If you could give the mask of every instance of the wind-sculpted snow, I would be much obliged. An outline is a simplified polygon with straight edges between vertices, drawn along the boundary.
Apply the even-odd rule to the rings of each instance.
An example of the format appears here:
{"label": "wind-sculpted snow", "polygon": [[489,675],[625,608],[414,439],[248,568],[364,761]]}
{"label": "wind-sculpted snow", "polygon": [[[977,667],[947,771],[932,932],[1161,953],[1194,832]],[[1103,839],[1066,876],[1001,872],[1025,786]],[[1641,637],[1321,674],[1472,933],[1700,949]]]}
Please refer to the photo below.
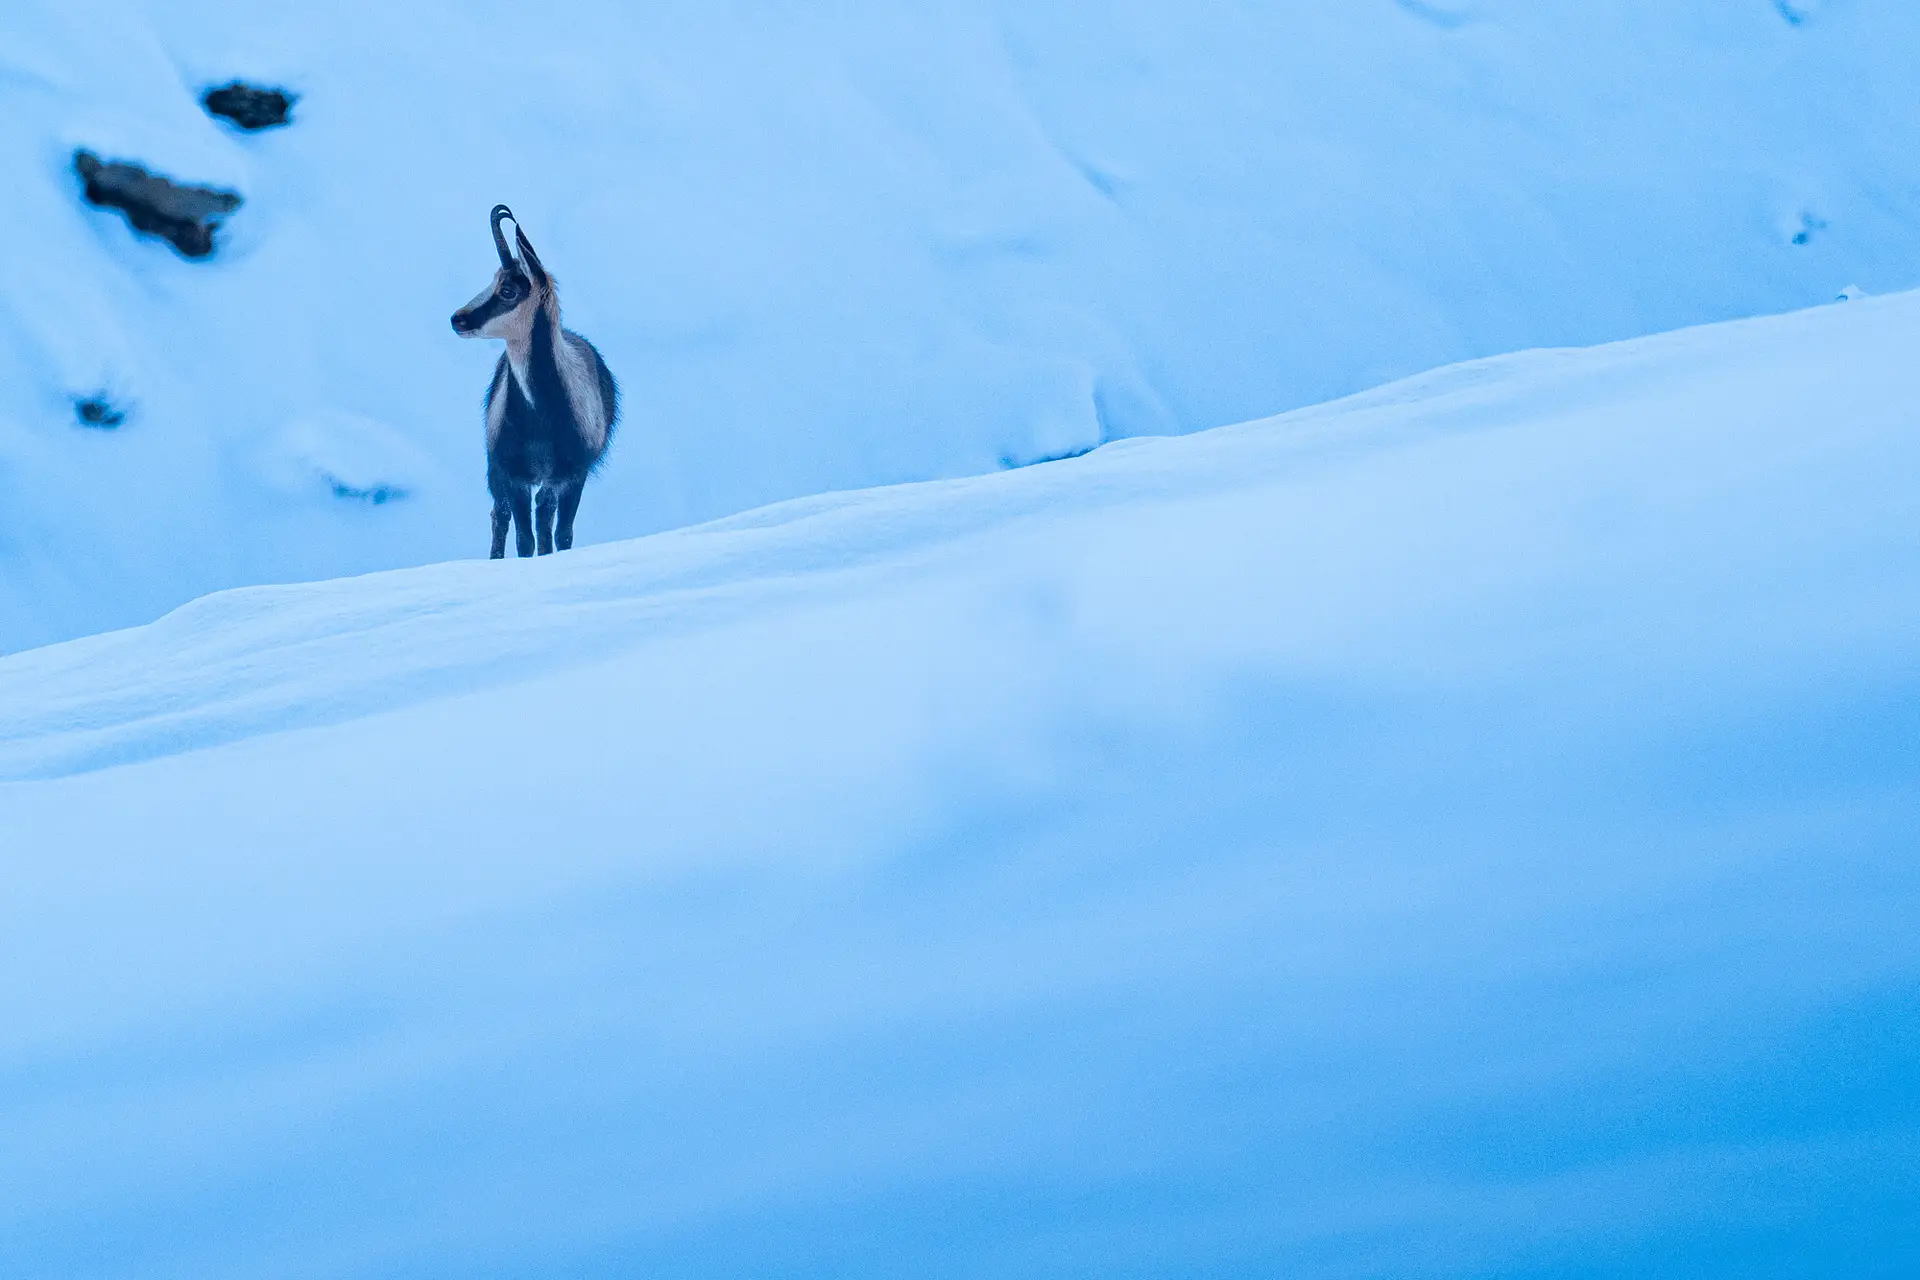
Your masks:
{"label": "wind-sculpted snow", "polygon": [[[1436,366],[1528,348],[1597,342],[1826,302],[1851,283],[1880,295],[1920,282],[1920,5],[1546,0],[1359,0],[1327,4],[1154,0],[958,0],[768,4],[333,0],[323,5],[204,0],[11,0],[0,28],[0,210],[9,267],[0,273],[0,653],[134,624],[222,588],[357,574],[479,554],[487,540],[480,401],[493,353],[452,339],[446,318],[484,283],[493,262],[485,211],[505,200],[561,281],[569,320],[598,345],[627,390],[627,423],[584,508],[583,542],[628,538],[825,491],[989,473],[1127,438],[1189,432],[1324,401]],[[74,158],[82,151],[244,202],[196,262],[86,202]],[[288,125],[246,133],[202,102],[239,81],[297,97]]]}
{"label": "wind-sculpted snow", "polygon": [[593,660],[671,633],[753,614],[773,601],[833,597],[856,585],[909,577],[925,569],[914,553],[1025,518],[1096,519],[1105,508],[1275,483],[1380,442],[1371,401],[1393,406],[1410,396],[1418,416],[1384,426],[1388,437],[1511,422],[1514,398],[1539,389],[1523,375],[1543,359],[1532,354],[1492,362],[1488,368],[1429,379],[1358,402],[1328,426],[1314,410],[1214,436],[1184,448],[1146,440],[1111,446],[1093,458],[996,477],[802,499],[690,530],[583,552],[548,565],[455,564],[306,586],[248,588],[198,601],[147,627],[21,654],[0,668],[12,710],[0,741],[0,777],[52,776],[210,745],[258,732],[352,717],[458,690]]}
{"label": "wind-sculpted snow", "polygon": [[1176,439],[1132,441],[1018,473],[800,500],[702,527],[527,563],[457,564],[211,596],[149,626],[0,660],[0,1253],[8,1277],[959,1276],[1895,1276],[1920,1243],[1920,876],[1920,503],[1920,298],[1907,294],[1633,342],[1488,360],[1269,421]]}

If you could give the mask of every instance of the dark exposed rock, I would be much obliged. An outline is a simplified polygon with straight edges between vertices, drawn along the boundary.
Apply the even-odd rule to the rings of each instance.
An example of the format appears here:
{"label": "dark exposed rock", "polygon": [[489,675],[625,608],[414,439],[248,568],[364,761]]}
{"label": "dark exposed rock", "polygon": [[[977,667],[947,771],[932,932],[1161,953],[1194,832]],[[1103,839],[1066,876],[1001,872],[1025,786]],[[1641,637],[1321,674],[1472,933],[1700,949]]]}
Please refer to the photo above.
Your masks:
{"label": "dark exposed rock", "polygon": [[209,187],[181,184],[128,161],[105,161],[90,151],[76,151],[73,165],[85,184],[84,197],[94,205],[121,210],[135,230],[167,239],[186,258],[205,258],[214,251],[214,233],[223,218],[238,209],[244,201],[237,193]]}
{"label": "dark exposed rock", "polygon": [[383,505],[391,501],[398,501],[409,496],[410,491],[404,487],[379,484],[364,487],[352,485],[331,476],[328,481],[333,496],[340,499],[361,501],[374,505]]}
{"label": "dark exposed rock", "polygon": [[1810,244],[1818,234],[1825,231],[1829,224],[1825,219],[1812,212],[1802,212],[1797,227],[1790,236],[1790,243],[1796,246],[1805,246]]}
{"label": "dark exposed rock", "polygon": [[126,421],[127,412],[113,403],[105,393],[100,393],[76,397],[73,402],[76,420],[79,425],[97,429],[109,430],[120,426]]}
{"label": "dark exposed rock", "polygon": [[291,108],[298,100],[298,96],[280,88],[260,87],[236,81],[207,90],[200,99],[205,109],[211,114],[228,120],[243,130],[256,131],[289,125]]}

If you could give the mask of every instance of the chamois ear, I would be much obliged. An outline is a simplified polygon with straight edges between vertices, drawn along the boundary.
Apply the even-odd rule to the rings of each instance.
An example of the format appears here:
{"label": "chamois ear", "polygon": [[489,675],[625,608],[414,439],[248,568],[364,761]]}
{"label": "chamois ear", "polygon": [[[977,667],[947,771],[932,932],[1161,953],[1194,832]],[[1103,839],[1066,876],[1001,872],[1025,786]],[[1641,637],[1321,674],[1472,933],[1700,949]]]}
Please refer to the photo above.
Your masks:
{"label": "chamois ear", "polygon": [[516,219],[515,223],[517,244],[522,260],[529,275],[537,287],[545,288],[549,282],[549,278],[544,268]]}

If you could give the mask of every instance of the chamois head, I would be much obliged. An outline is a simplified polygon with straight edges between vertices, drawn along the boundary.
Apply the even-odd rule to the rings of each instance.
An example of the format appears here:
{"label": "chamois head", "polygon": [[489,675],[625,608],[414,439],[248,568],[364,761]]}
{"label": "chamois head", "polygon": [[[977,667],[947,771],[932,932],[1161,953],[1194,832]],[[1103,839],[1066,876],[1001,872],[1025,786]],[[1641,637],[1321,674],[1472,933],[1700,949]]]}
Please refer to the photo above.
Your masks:
{"label": "chamois head", "polygon": [[[510,208],[497,204],[491,212],[492,231],[500,263],[489,286],[450,318],[454,331],[462,337],[483,337],[504,339],[525,334],[531,326],[534,310],[544,295],[550,293],[551,281]],[[520,258],[517,262],[502,232],[503,221],[513,219]]]}

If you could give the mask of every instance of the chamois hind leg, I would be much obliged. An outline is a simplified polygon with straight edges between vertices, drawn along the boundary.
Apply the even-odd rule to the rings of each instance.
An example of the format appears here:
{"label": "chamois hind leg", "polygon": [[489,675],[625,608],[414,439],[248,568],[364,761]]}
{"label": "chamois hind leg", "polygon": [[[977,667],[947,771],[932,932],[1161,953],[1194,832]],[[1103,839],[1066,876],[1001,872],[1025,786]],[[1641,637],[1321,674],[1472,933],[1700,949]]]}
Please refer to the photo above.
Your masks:
{"label": "chamois hind leg", "polygon": [[535,497],[535,520],[537,539],[537,552],[541,555],[551,554],[554,549],[555,494],[552,484],[541,486]]}
{"label": "chamois hind leg", "polygon": [[554,544],[557,550],[571,550],[574,539],[574,523],[584,487],[585,477],[576,477],[562,483],[558,496],[558,521],[554,537]]}

